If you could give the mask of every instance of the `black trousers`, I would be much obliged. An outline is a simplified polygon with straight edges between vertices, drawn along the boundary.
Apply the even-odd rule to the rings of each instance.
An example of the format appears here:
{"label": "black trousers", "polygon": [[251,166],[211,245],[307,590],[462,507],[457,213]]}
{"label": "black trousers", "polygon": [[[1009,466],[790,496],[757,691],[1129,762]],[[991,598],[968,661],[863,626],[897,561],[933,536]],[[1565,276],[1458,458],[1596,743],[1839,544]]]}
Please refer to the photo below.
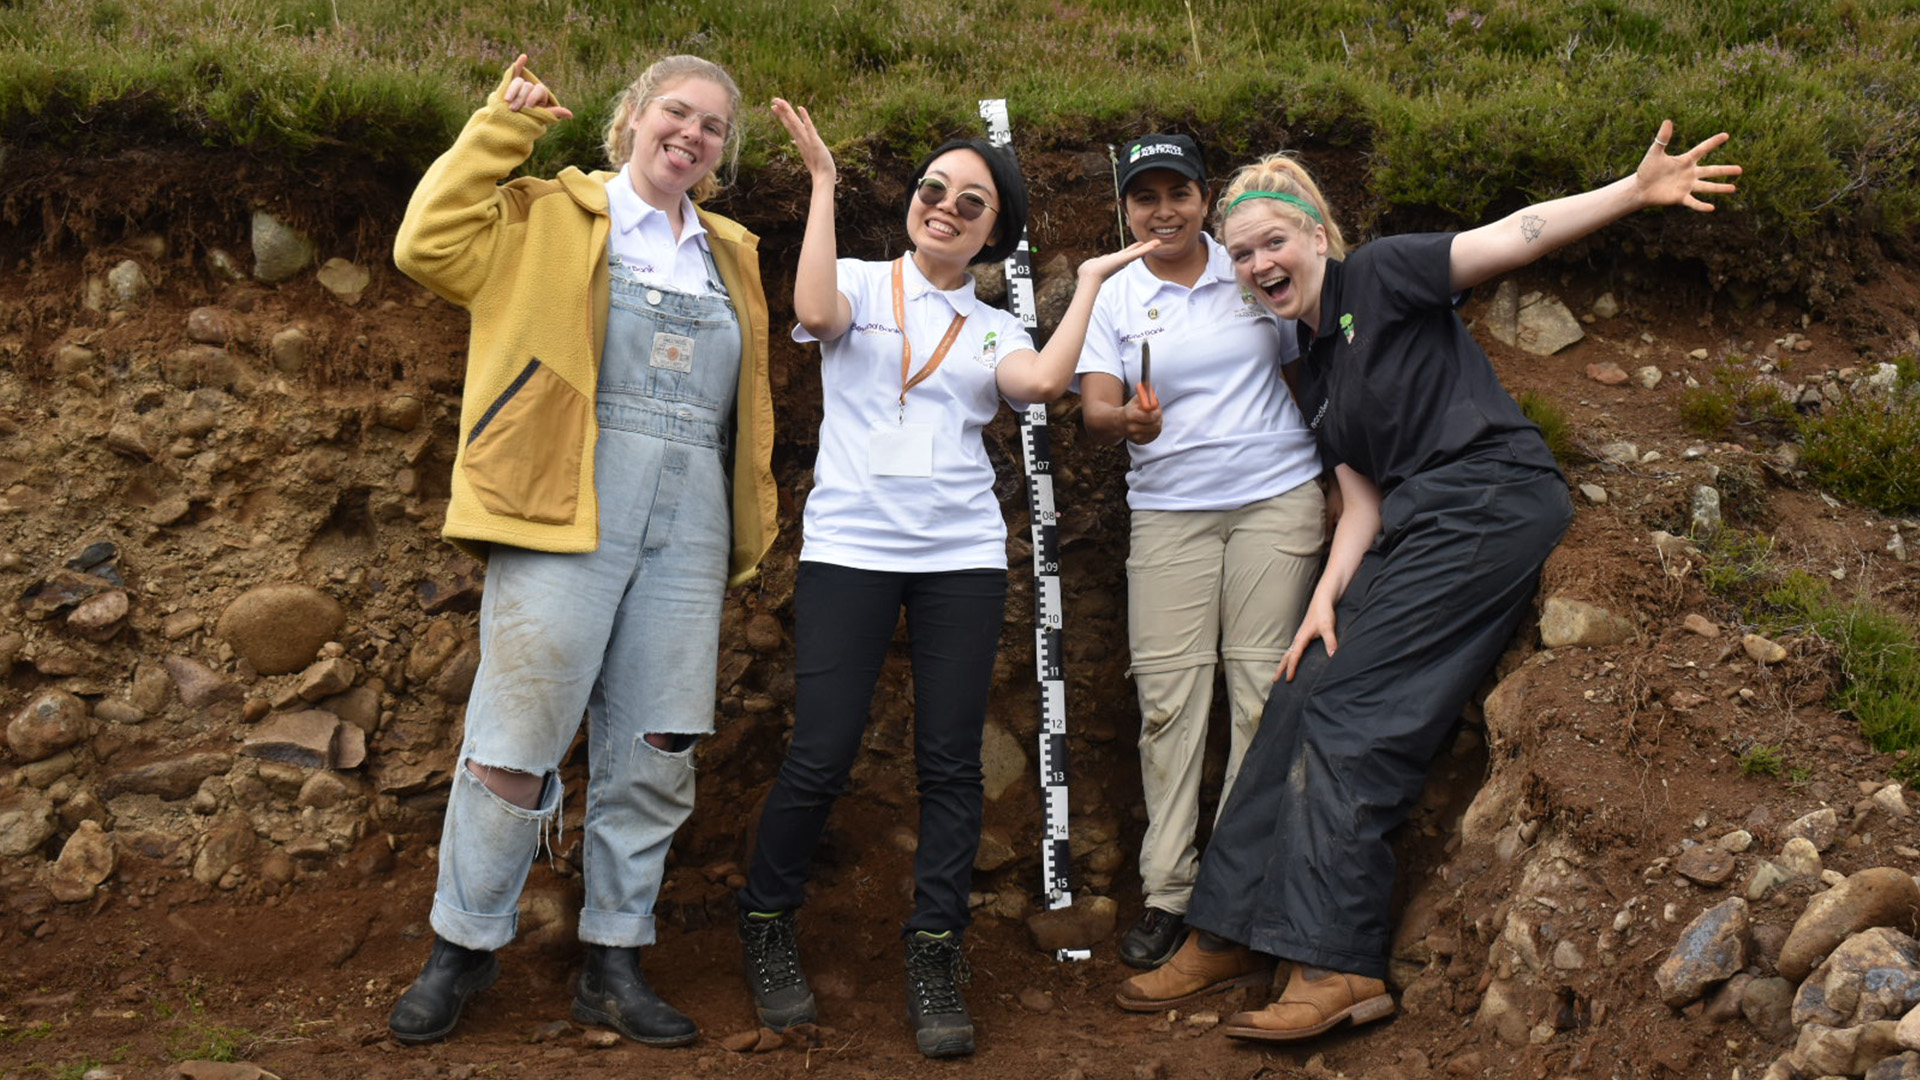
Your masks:
{"label": "black trousers", "polygon": [[1384,499],[1382,536],[1366,556],[1336,610],[1338,651],[1330,657],[1320,641],[1311,646],[1293,681],[1274,685],[1259,728],[1203,859],[1187,920],[1193,926],[1280,957],[1349,973],[1385,978],[1390,942],[1390,902],[1396,869],[1388,834],[1404,821],[1423,790],[1429,766],[1475,688],[1498,660],[1536,590],[1540,569],[1572,519],[1565,479],[1554,473],[1499,461],[1468,460],[1421,473],[1398,487]]}
{"label": "black trousers", "polygon": [[981,745],[992,670],[1003,620],[1008,576],[1004,570],[969,570],[920,574],[871,571],[809,561],[799,564],[795,596],[797,664],[796,722],[788,754],[764,808],[747,883],[737,899],[749,911],[781,911],[801,907],[810,864],[833,803],[845,787],[869,720],[875,685],[903,607],[910,641],[914,689],[914,734],[920,810],[915,906],[905,932],[959,930],[968,925],[971,872],[979,844],[983,807]]}

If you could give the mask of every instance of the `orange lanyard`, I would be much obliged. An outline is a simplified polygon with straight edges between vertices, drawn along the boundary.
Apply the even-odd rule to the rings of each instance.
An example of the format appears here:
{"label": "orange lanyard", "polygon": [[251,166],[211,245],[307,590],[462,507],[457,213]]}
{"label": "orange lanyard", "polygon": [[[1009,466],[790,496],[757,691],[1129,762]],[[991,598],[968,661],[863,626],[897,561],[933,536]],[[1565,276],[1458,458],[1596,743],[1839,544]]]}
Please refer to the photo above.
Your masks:
{"label": "orange lanyard", "polygon": [[956,314],[934,353],[925,366],[909,377],[911,366],[911,348],[905,314],[903,275],[904,255],[895,261],[892,268],[892,296],[894,312],[902,336],[901,359],[901,373],[902,387],[900,392],[898,422],[904,423],[904,406],[907,393],[935,372],[954,343],[966,320],[966,316]]}

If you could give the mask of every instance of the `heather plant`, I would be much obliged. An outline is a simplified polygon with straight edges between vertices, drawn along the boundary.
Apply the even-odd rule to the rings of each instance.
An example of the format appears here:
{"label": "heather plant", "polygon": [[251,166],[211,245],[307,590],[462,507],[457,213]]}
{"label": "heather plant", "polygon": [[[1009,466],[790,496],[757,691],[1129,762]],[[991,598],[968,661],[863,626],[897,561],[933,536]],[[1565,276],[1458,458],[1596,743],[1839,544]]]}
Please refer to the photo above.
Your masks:
{"label": "heather plant", "polygon": [[1780,775],[1783,769],[1783,755],[1781,746],[1771,744],[1755,744],[1739,755],[1737,762],[1739,770],[1743,776],[1753,777],[1764,776],[1772,777]]}
{"label": "heather plant", "polygon": [[1524,415],[1539,427],[1554,458],[1564,467],[1571,463],[1574,453],[1571,424],[1564,410],[1551,399],[1530,390],[1519,394],[1517,400]]}
{"label": "heather plant", "polygon": [[[1920,626],[1875,599],[1863,586],[1844,596],[1831,581],[1798,568],[1782,567],[1769,538],[1725,528],[1700,543],[1702,580],[1712,594],[1733,606],[1742,621],[1772,635],[1809,634],[1826,643],[1840,674],[1828,704],[1855,719],[1868,743],[1881,752],[1920,751]],[[1908,780],[1920,778],[1920,768]]]}
{"label": "heather plant", "polygon": [[[662,52],[695,51],[729,67],[751,103],[779,96],[816,104],[851,173],[876,154],[911,156],[945,135],[975,127],[978,97],[1007,97],[1024,145],[1079,147],[1145,126],[1189,125],[1225,155],[1241,158],[1285,143],[1345,145],[1368,152],[1370,206],[1352,208],[1357,223],[1402,206],[1473,222],[1532,198],[1579,189],[1618,175],[1661,117],[1673,117],[1686,141],[1729,129],[1748,173],[1723,210],[1746,213],[1787,258],[1732,260],[1710,272],[1770,281],[1800,273],[1794,239],[1841,221],[1902,236],[1920,219],[1920,10],[1905,0],[1587,0],[1550,5],[1343,0],[1285,8],[1220,0],[1095,0],[1065,7],[1048,0],[730,0],[658,0],[640,5],[568,0],[504,7],[438,0],[21,0],[0,5],[0,141],[107,146],[177,138],[290,155],[332,150],[421,166],[437,152],[516,52],[523,50],[581,118],[543,140],[529,169],[598,163],[596,128],[617,88]],[[1621,235],[1660,253],[1668,230],[1718,226],[1652,214]],[[750,178],[785,141],[749,137],[741,169]],[[757,107],[747,125],[773,132]]]}
{"label": "heather plant", "polygon": [[1736,426],[1772,425],[1782,429],[1792,423],[1796,414],[1779,381],[1754,370],[1740,357],[1730,357],[1714,368],[1707,379],[1682,391],[1678,406],[1682,425],[1693,434],[1711,438],[1727,438]]}
{"label": "heather plant", "polygon": [[1858,390],[1831,394],[1821,409],[1800,419],[1796,428],[1804,447],[1804,463],[1817,484],[1836,495],[1889,514],[1909,514],[1920,510],[1920,387],[1908,377],[1887,391]]}

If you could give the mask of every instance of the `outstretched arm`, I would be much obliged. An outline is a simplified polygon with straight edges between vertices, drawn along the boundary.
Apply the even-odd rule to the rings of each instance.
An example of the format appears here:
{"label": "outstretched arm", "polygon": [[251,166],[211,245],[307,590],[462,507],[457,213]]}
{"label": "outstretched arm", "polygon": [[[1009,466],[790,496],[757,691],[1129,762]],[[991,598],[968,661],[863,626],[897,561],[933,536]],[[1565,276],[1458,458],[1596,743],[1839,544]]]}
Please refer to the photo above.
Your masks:
{"label": "outstretched arm", "polygon": [[1529,206],[1498,221],[1457,235],[1451,245],[1450,280],[1452,290],[1464,290],[1521,266],[1646,206],[1681,205],[1696,211],[1711,212],[1714,207],[1697,196],[1736,191],[1735,184],[1715,182],[1717,178],[1741,176],[1740,165],[1704,165],[1699,162],[1729,139],[1727,133],[1717,133],[1681,154],[1666,153],[1673,131],[1673,122],[1664,120],[1635,173],[1598,189]]}
{"label": "outstretched arm", "polygon": [[845,333],[852,321],[851,304],[837,286],[837,246],[834,199],[837,169],[807,110],[775,97],[771,109],[787,129],[809,173],[812,183],[808,214],[795,280],[794,303],[796,318],[809,334],[821,341],[833,340]]}
{"label": "outstretched arm", "polygon": [[1035,403],[1054,401],[1067,391],[1081,352],[1099,288],[1104,281],[1127,264],[1160,246],[1159,239],[1137,242],[1121,250],[1086,260],[1078,269],[1075,293],[1066,312],[1042,351],[1022,350],[1004,358],[996,369],[996,381],[1000,393],[1011,400]]}

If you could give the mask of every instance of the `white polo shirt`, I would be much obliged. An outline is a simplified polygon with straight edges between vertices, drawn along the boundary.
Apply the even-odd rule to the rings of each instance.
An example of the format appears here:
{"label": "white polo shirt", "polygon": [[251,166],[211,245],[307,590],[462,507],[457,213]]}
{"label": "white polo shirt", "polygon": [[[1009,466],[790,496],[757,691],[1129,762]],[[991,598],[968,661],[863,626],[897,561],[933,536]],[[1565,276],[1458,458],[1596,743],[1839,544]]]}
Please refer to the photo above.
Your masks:
{"label": "white polo shirt", "polygon": [[632,185],[628,164],[607,185],[610,222],[609,244],[612,252],[645,283],[696,296],[714,292],[704,253],[706,232],[689,197],[682,195],[682,235],[676,240],[665,212],[642,200]]}
{"label": "white polo shirt", "polygon": [[[904,260],[903,291],[914,373],[932,357],[956,313],[968,318],[939,368],[907,392],[904,420],[932,427],[932,476],[873,475],[869,455],[875,423],[899,424],[901,337],[892,302],[892,264],[843,258],[837,261],[837,288],[849,301],[853,319],[847,333],[821,344],[823,412],[814,485],[805,505],[801,559],[870,570],[916,572],[1006,568],[1007,527],[993,489],[995,476],[980,433],[1001,406],[994,372],[1001,358],[1035,346],[1017,317],[976,300],[971,276],[958,290],[939,291],[922,275],[910,257]],[[798,343],[817,340],[797,325],[792,336]]]}
{"label": "white polo shirt", "polygon": [[1102,285],[1076,373],[1104,373],[1120,379],[1130,396],[1139,379],[1141,343],[1151,342],[1151,380],[1162,409],[1162,434],[1146,445],[1129,444],[1128,506],[1148,510],[1221,510],[1241,507],[1285,492],[1320,475],[1316,446],[1279,370],[1299,353],[1292,320],[1279,321],[1237,284],[1228,254],[1212,237],[1203,235],[1209,262],[1192,289],[1156,277],[1143,259],[1132,262]]}

